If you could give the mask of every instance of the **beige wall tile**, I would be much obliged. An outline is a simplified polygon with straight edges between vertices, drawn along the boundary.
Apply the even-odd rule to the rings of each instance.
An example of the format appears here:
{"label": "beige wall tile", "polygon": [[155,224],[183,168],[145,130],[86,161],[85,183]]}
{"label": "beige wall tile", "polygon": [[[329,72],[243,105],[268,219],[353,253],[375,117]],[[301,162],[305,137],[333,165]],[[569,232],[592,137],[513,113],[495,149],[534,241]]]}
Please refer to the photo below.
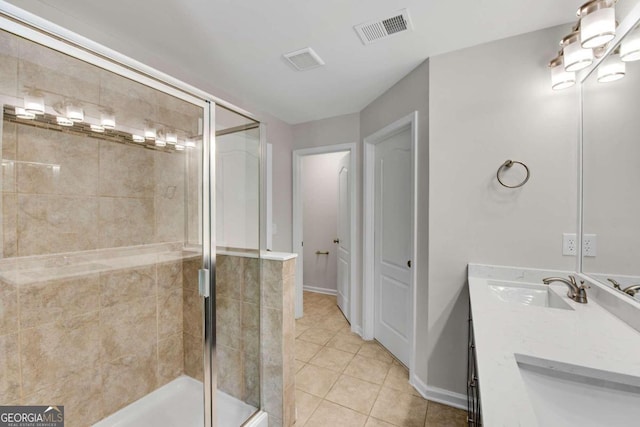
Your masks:
{"label": "beige wall tile", "polygon": [[344,426],[357,427],[364,426],[367,419],[367,416],[352,410],[327,401],[322,401],[305,425],[307,427],[327,427]]}
{"label": "beige wall tile", "polygon": [[260,259],[250,258],[245,259],[244,278],[243,282],[244,286],[243,291],[243,301],[258,304],[260,303]]}
{"label": "beige wall tile", "polygon": [[9,193],[7,194],[3,194],[3,201],[2,210],[3,216],[2,220],[3,232],[3,258],[14,257],[18,255],[17,238],[17,195],[14,193]]}
{"label": "beige wall tile", "polygon": [[270,418],[274,417],[279,419],[283,419],[283,395],[284,391],[282,373],[282,368],[278,366],[263,366],[262,392],[263,404],[263,409],[268,413]]}
{"label": "beige wall tile", "polygon": [[242,320],[242,302],[231,298],[216,298],[217,337],[218,344],[240,350],[242,342],[242,332],[241,328]]}
{"label": "beige wall tile", "polygon": [[244,387],[242,400],[247,403],[255,407],[260,407],[260,357],[258,354],[254,355],[249,355],[245,352],[243,355],[243,373]]}
{"label": "beige wall tile", "polygon": [[100,159],[100,166],[99,195],[109,197],[154,198],[154,180],[150,178],[154,177],[154,152],[137,146],[121,144],[115,144],[109,141],[100,141],[99,149]]}
{"label": "beige wall tile", "polygon": [[201,337],[196,338],[189,334],[185,333],[183,335],[184,351],[184,360],[185,374],[201,381],[203,380],[203,345]]}
{"label": "beige wall tile", "polygon": [[167,153],[158,151],[153,153],[155,176],[155,185],[156,241],[160,242],[169,241],[183,241],[185,229],[185,162],[186,156],[178,153]]}
{"label": "beige wall tile", "polygon": [[23,285],[20,288],[20,323],[22,328],[28,328],[98,310],[100,298],[100,277],[97,273],[79,278],[42,282]]}
{"label": "beige wall tile", "polygon": [[102,381],[103,385],[102,396],[102,404],[106,415],[110,414],[154,390],[157,384],[157,348],[155,343],[144,351],[134,355],[130,354],[102,364]]}
{"label": "beige wall tile", "polygon": [[184,371],[184,359],[183,336],[182,332],[172,335],[158,341],[158,386],[160,386],[171,381],[181,375]]}
{"label": "beige wall tile", "polygon": [[19,337],[17,333],[6,335],[0,335],[0,353],[3,357],[0,357],[0,405],[7,405],[13,402],[17,402],[20,398],[21,391],[20,378],[20,360]]}
{"label": "beige wall tile", "polygon": [[283,356],[283,348],[282,344],[283,338],[282,334],[277,332],[282,330],[282,315],[281,311],[267,308],[263,308],[262,312],[261,333],[261,344],[263,355],[263,362],[264,366],[278,366],[282,370]]}
{"label": "beige wall tile", "polygon": [[100,337],[102,357],[104,361],[109,361],[129,355],[135,355],[148,352],[149,348],[157,344],[157,320],[155,298],[140,298],[129,302],[103,308],[100,313]]}
{"label": "beige wall tile", "polygon": [[149,300],[155,299],[157,290],[156,285],[156,270],[155,265],[142,267],[105,272],[100,274],[100,302],[102,307],[110,307],[118,304],[127,303],[138,298],[145,298]]}
{"label": "beige wall tile", "polygon": [[14,35],[5,31],[0,31],[0,74],[3,78],[0,81],[0,94],[11,96],[17,96],[18,88],[18,38]]}
{"label": "beige wall tile", "polygon": [[41,195],[29,195],[19,194],[18,199],[17,224],[18,256],[24,256],[94,249],[97,247],[98,237],[96,230],[98,215],[98,202],[97,198]]}
{"label": "beige wall tile", "polygon": [[99,327],[99,319],[98,312],[93,312],[35,327],[21,330],[21,364],[23,387],[23,393],[27,395],[62,380],[70,375],[96,366],[100,359],[99,334],[95,333]]}
{"label": "beige wall tile", "polygon": [[0,335],[3,335],[16,332],[18,331],[18,293],[15,286],[0,280]]}
{"label": "beige wall tile", "polygon": [[201,337],[203,333],[203,300],[197,291],[187,290],[183,290],[183,330],[187,333],[195,337]]}
{"label": "beige wall tile", "polygon": [[156,108],[156,91],[149,87],[117,75],[105,70],[100,70],[99,79],[100,77],[102,104],[113,109],[116,115],[119,124],[140,129],[145,127],[145,119],[149,120],[153,122],[157,121]]}
{"label": "beige wall tile", "polygon": [[278,310],[282,310],[283,306],[283,286],[282,263],[278,261],[266,260],[262,260],[262,303],[264,307],[270,308]]}
{"label": "beige wall tile", "polygon": [[217,348],[218,376],[218,388],[226,393],[239,399],[243,398],[243,387],[244,383],[242,361],[242,354],[240,350],[228,347],[220,344]]}
{"label": "beige wall tile", "polygon": [[244,272],[245,262],[243,257],[221,255],[216,257],[216,295],[219,299],[220,297],[233,298],[237,300],[242,300],[242,292],[244,277]]}
{"label": "beige wall tile", "polygon": [[198,292],[198,271],[202,263],[200,257],[196,257],[194,258],[189,258],[183,260],[182,286],[185,291]]}
{"label": "beige wall tile", "polygon": [[247,303],[242,303],[242,328],[243,350],[246,358],[247,357],[259,358],[260,342],[259,338],[260,330],[260,308],[257,304]]}
{"label": "beige wall tile", "polygon": [[423,427],[425,422],[427,409],[427,401],[422,398],[402,393],[383,387],[380,392],[370,414],[371,416],[398,426],[417,427]]}
{"label": "beige wall tile", "polygon": [[[96,196],[98,192],[98,172],[100,168],[107,167],[99,159],[98,140],[82,136],[43,129],[30,126],[18,125],[17,130],[18,145],[17,154],[17,160],[30,163],[16,163],[17,189],[18,193],[41,194],[60,194],[74,196]],[[59,168],[51,167],[58,164]]]}
{"label": "beige wall tile", "polygon": [[154,212],[154,198],[145,199],[100,197],[99,202],[99,220],[98,224],[99,242],[100,247],[104,248],[145,244],[153,242],[154,238],[155,217]]}
{"label": "beige wall tile", "polygon": [[296,408],[295,403],[295,384],[292,384],[284,388],[283,399],[283,425],[288,426],[293,426],[296,420],[295,412]]}
{"label": "beige wall tile", "polygon": [[157,276],[158,290],[159,292],[166,291],[171,291],[177,289],[182,289],[183,283],[183,260],[175,261],[159,263],[157,265]]}
{"label": "beige wall tile", "polygon": [[158,325],[158,339],[160,340],[175,334],[181,334],[183,330],[183,299],[182,288],[172,290],[159,292],[158,295],[157,305]]}

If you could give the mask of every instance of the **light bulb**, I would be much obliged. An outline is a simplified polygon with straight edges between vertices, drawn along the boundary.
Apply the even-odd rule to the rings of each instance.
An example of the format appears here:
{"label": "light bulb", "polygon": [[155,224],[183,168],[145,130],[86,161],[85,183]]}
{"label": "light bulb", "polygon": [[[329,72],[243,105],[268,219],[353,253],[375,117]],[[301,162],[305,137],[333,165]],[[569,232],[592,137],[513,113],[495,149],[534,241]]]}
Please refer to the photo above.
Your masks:
{"label": "light bulb", "polygon": [[620,46],[620,59],[625,62],[628,62],[640,60],[640,29],[636,29],[625,37]]}
{"label": "light bulb", "polygon": [[551,71],[552,89],[555,90],[560,90],[568,88],[576,84],[576,80],[575,73],[573,72],[566,71],[563,64],[563,55],[558,56],[548,64]]}
{"label": "light bulb", "polygon": [[24,100],[24,109],[28,112],[35,114],[45,114],[45,105],[43,97],[35,94],[26,94]]}
{"label": "light bulb", "polygon": [[610,0],[596,0],[585,3],[578,11],[578,15],[580,18],[580,36],[581,46],[586,49],[591,49],[602,46],[615,38],[616,24],[614,2]]}
{"label": "light bulb", "polygon": [[626,64],[620,60],[619,55],[615,54],[610,54],[598,67],[597,78],[598,82],[602,83],[606,83],[615,81],[620,79],[624,77],[626,73]]}
{"label": "light bulb", "polygon": [[15,116],[20,119],[31,120],[35,119],[35,114],[31,112],[26,111],[24,108],[19,107],[15,107],[14,110],[15,112]]}
{"label": "light bulb", "polygon": [[99,125],[91,124],[90,127],[91,131],[98,133],[103,133],[105,132],[105,128],[103,126]]}
{"label": "light bulb", "polygon": [[583,49],[579,41],[579,32],[573,32],[564,38],[561,44],[563,48],[564,66],[566,71],[571,72],[582,70],[592,64],[594,56],[592,49]]}
{"label": "light bulb", "polygon": [[132,136],[132,140],[137,143],[143,143],[146,141],[145,137],[141,135],[137,135],[133,134]]}
{"label": "light bulb", "polygon": [[146,128],[144,132],[144,137],[149,140],[155,140],[157,136],[157,133],[155,128]]}
{"label": "light bulb", "polygon": [[155,145],[158,147],[165,147],[166,145],[166,141],[157,139],[155,141]]}
{"label": "light bulb", "polygon": [[61,126],[65,126],[69,127],[74,125],[74,122],[65,117],[58,116],[56,119],[57,124]]}
{"label": "light bulb", "polygon": [[101,126],[105,128],[106,129],[114,129],[116,125],[115,118],[114,114],[109,112],[105,112],[101,113]]}

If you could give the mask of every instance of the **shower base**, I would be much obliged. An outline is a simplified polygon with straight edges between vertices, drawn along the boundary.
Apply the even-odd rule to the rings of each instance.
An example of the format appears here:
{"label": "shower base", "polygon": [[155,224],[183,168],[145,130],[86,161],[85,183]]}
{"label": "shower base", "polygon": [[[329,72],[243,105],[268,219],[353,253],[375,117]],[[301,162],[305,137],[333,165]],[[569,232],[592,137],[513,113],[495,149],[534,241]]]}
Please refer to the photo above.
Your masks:
{"label": "shower base", "polygon": [[[180,376],[174,380],[95,424],[94,427],[203,427],[204,421],[203,383],[187,376]],[[218,390],[216,394],[217,423],[218,427],[240,427],[257,409],[225,393]],[[249,425],[257,427],[266,426],[266,414],[262,412],[262,416]]]}

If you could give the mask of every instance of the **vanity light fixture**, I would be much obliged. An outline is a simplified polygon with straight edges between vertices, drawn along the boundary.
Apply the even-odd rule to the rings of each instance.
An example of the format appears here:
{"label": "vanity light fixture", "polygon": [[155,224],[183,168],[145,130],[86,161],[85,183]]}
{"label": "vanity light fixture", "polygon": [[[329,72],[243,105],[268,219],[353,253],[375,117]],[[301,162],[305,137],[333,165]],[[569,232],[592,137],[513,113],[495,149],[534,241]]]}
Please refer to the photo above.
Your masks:
{"label": "vanity light fixture", "polygon": [[23,108],[19,107],[14,107],[15,115],[18,119],[31,120],[35,119],[35,114],[31,112],[27,111]]}
{"label": "vanity light fixture", "polygon": [[640,28],[637,28],[627,35],[622,42],[620,48],[620,59],[624,62],[628,62],[640,60]]}
{"label": "vanity light fixture", "polygon": [[144,133],[145,140],[146,139],[151,140],[155,140],[157,136],[157,133],[155,128],[147,127],[149,128],[145,128]]}
{"label": "vanity light fixture", "polygon": [[177,135],[176,133],[168,132],[166,135],[166,141],[168,144],[175,145],[177,142]]}
{"label": "vanity light fixture", "polygon": [[187,139],[185,142],[185,147],[190,148],[194,148],[196,147],[196,143],[195,140],[191,139]]}
{"label": "vanity light fixture", "polygon": [[66,105],[66,118],[73,122],[83,122],[84,120],[84,112],[82,108],[77,105],[75,105],[71,103],[70,103]]}
{"label": "vanity light fixture", "polygon": [[577,12],[577,15],[580,19],[580,39],[582,47],[586,49],[591,49],[602,46],[614,39],[616,31],[615,6],[616,0],[591,0],[581,6]]}
{"label": "vanity light fixture", "polygon": [[560,44],[561,45],[564,58],[564,67],[567,72],[575,72],[583,69],[591,65],[594,59],[594,55],[592,49],[583,49],[580,43],[580,32],[576,30],[564,37]]}
{"label": "vanity light fixture", "polygon": [[99,125],[91,124],[90,127],[91,131],[98,133],[103,133],[105,132],[105,128],[103,126]]}
{"label": "vanity light fixture", "polygon": [[105,129],[114,129],[116,124],[114,112],[110,110],[104,110],[101,114],[101,126]]}
{"label": "vanity light fixture", "polygon": [[557,57],[550,61],[549,66],[551,71],[552,89],[555,90],[560,90],[568,88],[575,85],[576,81],[576,77],[575,72],[566,71],[563,62],[563,56],[561,51]]}
{"label": "vanity light fixture", "polygon": [[37,114],[41,114],[41,115],[45,113],[45,104],[43,96],[37,92],[33,92],[25,94],[24,101],[24,110],[30,113]]}
{"label": "vanity light fixture", "polygon": [[74,122],[67,118],[66,117],[58,116],[56,119],[57,124],[61,126],[65,126],[70,127],[74,125]]}
{"label": "vanity light fixture", "polygon": [[185,146],[179,143],[178,142],[175,146],[175,150],[178,151],[183,151],[185,150]]}
{"label": "vanity light fixture", "polygon": [[147,140],[146,139],[144,136],[140,135],[132,134],[132,140],[137,143],[143,143]]}
{"label": "vanity light fixture", "polygon": [[167,145],[166,141],[158,139],[155,140],[155,145],[158,147],[165,147]]}
{"label": "vanity light fixture", "polygon": [[599,66],[597,72],[597,81],[600,83],[606,83],[615,81],[623,78],[626,73],[626,64],[622,61],[618,52],[616,51],[608,56]]}

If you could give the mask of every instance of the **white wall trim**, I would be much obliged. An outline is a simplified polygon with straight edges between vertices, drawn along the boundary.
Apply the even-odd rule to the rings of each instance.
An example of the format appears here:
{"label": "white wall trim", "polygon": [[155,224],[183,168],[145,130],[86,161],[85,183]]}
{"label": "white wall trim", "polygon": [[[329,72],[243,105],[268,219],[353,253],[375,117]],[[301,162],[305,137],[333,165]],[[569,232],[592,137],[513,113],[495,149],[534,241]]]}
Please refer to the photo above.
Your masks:
{"label": "white wall trim", "polygon": [[411,129],[412,172],[413,190],[413,217],[411,227],[413,231],[412,252],[413,267],[411,271],[412,279],[412,306],[411,343],[409,363],[409,373],[415,373],[416,347],[416,326],[417,300],[416,296],[417,270],[416,260],[417,248],[417,200],[418,118],[418,112],[415,111],[399,119],[371,135],[364,138],[363,205],[363,315],[363,339],[368,340],[374,339],[374,310],[375,306],[374,295],[374,232],[375,224],[374,220],[375,206],[375,145],[386,139],[391,135],[407,127]]}
{"label": "white wall trim", "polygon": [[[355,313],[355,302],[353,297],[356,293],[356,271],[355,267],[357,263],[356,216],[357,190],[356,183],[358,174],[356,162],[356,143],[346,143],[303,149],[293,150],[292,157],[293,199],[292,251],[297,254],[295,286],[296,290],[295,303],[295,318],[303,317],[303,252],[302,241],[303,237],[302,178],[302,160],[304,156],[340,152],[350,152],[350,168],[352,172],[350,186],[350,238],[352,242],[349,299],[349,320],[353,322],[353,313]],[[354,326],[352,322],[352,331]]]}
{"label": "white wall trim", "polygon": [[337,294],[337,290],[318,287],[311,286],[307,285],[304,285],[303,288],[304,291],[322,294],[336,296]]}
{"label": "white wall trim", "polygon": [[410,383],[425,399],[467,411],[467,395],[456,393],[451,391],[435,387],[427,386],[421,379],[414,375],[411,374]]}

